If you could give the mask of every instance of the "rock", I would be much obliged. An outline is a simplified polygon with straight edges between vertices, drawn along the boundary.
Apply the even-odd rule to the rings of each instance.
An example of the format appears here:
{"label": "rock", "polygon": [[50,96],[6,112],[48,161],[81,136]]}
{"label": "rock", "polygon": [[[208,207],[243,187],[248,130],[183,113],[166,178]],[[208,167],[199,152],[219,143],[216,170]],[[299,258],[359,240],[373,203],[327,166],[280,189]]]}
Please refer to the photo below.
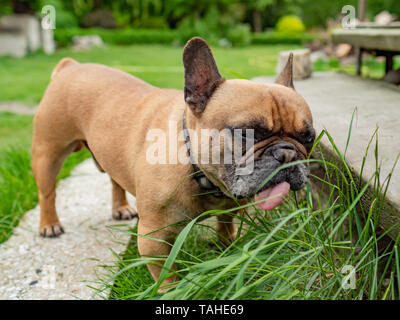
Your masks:
{"label": "rock", "polygon": [[395,16],[391,15],[388,11],[383,11],[376,15],[375,18],[375,23],[377,23],[379,25],[388,25],[395,20]]}
{"label": "rock", "polygon": [[292,52],[294,56],[293,61],[293,73],[294,79],[304,79],[310,77],[312,72],[312,64],[310,56],[311,52],[309,49],[301,49],[299,50],[287,51],[283,51],[279,53],[279,57],[277,66],[276,71],[278,75],[282,71],[288,60],[289,54]]}
{"label": "rock", "polygon": [[55,50],[54,34],[53,30],[49,29],[42,29],[42,43],[43,49],[46,54],[52,54],[56,51]]}
{"label": "rock", "polygon": [[352,49],[352,47],[350,44],[344,43],[342,43],[337,45],[335,52],[336,57],[341,58],[343,58],[349,55]]}
{"label": "rock", "polygon": [[54,53],[55,49],[53,30],[44,30],[39,22],[39,20],[36,16],[27,14],[17,14],[15,15],[5,15],[0,18],[0,40],[1,46],[0,51],[0,55],[10,55],[18,57],[23,57],[29,52],[33,52],[43,47],[45,53],[50,54]]}
{"label": "rock", "polygon": [[28,50],[28,44],[26,36],[21,31],[15,30],[10,30],[0,29],[0,56],[6,56],[8,55],[16,57],[23,57],[27,54]]}
{"label": "rock", "polygon": [[400,69],[396,70],[392,70],[388,72],[384,78],[384,81],[397,85],[400,85]]}
{"label": "rock", "polygon": [[99,35],[89,35],[85,36],[75,36],[72,38],[73,44],[73,48],[76,50],[85,50],[89,49],[93,47],[100,47],[104,46],[104,43],[102,39]]}
{"label": "rock", "polygon": [[1,17],[0,25],[5,28],[19,30],[25,35],[27,39],[28,49],[29,51],[33,52],[41,47],[41,33],[39,19],[32,15],[22,14],[16,15],[5,15]]}

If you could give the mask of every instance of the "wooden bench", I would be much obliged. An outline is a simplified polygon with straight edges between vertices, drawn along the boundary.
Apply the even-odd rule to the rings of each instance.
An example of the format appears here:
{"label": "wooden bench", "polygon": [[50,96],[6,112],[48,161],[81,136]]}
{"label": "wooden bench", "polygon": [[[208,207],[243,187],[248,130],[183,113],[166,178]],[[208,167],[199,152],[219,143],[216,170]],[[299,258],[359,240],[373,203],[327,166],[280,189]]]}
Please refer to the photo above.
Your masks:
{"label": "wooden bench", "polygon": [[331,36],[333,43],[347,43],[352,45],[357,48],[359,48],[357,56],[357,74],[361,76],[362,58],[362,52],[368,52],[375,56],[382,56],[386,57],[386,64],[385,68],[386,74],[393,69],[393,56],[400,54],[400,27],[379,27],[370,25],[365,27],[360,27],[353,29],[338,29],[333,31]]}

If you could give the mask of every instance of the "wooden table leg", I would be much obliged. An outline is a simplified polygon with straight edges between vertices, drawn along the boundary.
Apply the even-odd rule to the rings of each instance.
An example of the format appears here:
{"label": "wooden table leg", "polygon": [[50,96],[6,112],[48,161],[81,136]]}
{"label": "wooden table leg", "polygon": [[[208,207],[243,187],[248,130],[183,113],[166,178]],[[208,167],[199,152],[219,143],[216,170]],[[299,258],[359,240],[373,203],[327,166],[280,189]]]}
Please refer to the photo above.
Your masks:
{"label": "wooden table leg", "polygon": [[390,71],[393,70],[393,54],[391,53],[387,53],[386,56],[385,75],[386,74]]}

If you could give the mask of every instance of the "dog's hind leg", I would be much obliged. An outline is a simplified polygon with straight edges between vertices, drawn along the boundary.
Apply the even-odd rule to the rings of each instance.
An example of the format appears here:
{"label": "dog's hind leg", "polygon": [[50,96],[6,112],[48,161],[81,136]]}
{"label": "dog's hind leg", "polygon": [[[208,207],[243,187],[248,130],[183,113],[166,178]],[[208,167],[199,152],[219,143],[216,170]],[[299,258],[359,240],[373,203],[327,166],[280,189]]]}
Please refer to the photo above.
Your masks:
{"label": "dog's hind leg", "polygon": [[63,228],[60,223],[57,215],[55,206],[56,188],[56,179],[64,161],[67,157],[76,147],[76,143],[72,143],[69,145],[63,147],[51,145],[46,143],[39,143],[34,139],[32,146],[32,167],[38,188],[39,201],[40,207],[40,235],[44,237],[54,237],[59,235],[64,232]]}
{"label": "dog's hind leg", "polygon": [[[115,181],[110,177],[112,184],[112,217],[117,220],[129,220],[137,216],[137,212],[131,207],[127,201],[126,196],[126,191]],[[105,173],[105,171],[98,162],[96,158],[91,150],[88,145],[87,141],[82,141],[80,144],[89,150],[96,166],[100,172]]]}
{"label": "dog's hind leg", "polygon": [[117,220],[129,220],[137,216],[136,210],[130,206],[126,198],[126,191],[116,182],[111,178],[112,186],[112,217]]}

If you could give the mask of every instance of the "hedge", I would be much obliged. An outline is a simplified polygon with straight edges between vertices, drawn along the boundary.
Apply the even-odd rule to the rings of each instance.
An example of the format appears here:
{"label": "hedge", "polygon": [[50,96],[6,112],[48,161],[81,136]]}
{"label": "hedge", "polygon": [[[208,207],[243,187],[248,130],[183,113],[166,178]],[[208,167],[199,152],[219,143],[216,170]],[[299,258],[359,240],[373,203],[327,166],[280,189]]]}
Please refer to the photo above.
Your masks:
{"label": "hedge", "polygon": [[177,38],[177,34],[175,30],[161,29],[110,29],[90,28],[86,29],[80,28],[75,28],[71,29],[56,29],[54,33],[55,40],[59,46],[66,46],[70,44],[74,36],[91,35],[99,35],[105,43],[118,45],[141,44],[159,43],[162,44],[170,44]]}
{"label": "hedge", "polygon": [[[56,29],[54,34],[55,36],[55,40],[59,46],[67,46],[71,44],[73,36],[92,35],[99,35],[105,43],[118,45],[141,44],[149,44],[153,43],[166,44],[170,44],[175,41],[179,42],[178,32],[175,30],[163,29],[110,29],[90,28],[86,29],[80,28],[73,28],[71,29]],[[280,44],[303,44],[311,41],[317,37],[313,34],[306,33],[298,35],[282,34],[272,31],[251,34],[251,44],[257,45]]]}
{"label": "hedge", "polygon": [[270,32],[256,33],[252,34],[252,39],[251,43],[256,45],[277,44],[302,44],[311,42],[318,37],[314,34],[306,33],[295,35],[297,34],[291,34],[279,33],[272,31],[268,31]]}

